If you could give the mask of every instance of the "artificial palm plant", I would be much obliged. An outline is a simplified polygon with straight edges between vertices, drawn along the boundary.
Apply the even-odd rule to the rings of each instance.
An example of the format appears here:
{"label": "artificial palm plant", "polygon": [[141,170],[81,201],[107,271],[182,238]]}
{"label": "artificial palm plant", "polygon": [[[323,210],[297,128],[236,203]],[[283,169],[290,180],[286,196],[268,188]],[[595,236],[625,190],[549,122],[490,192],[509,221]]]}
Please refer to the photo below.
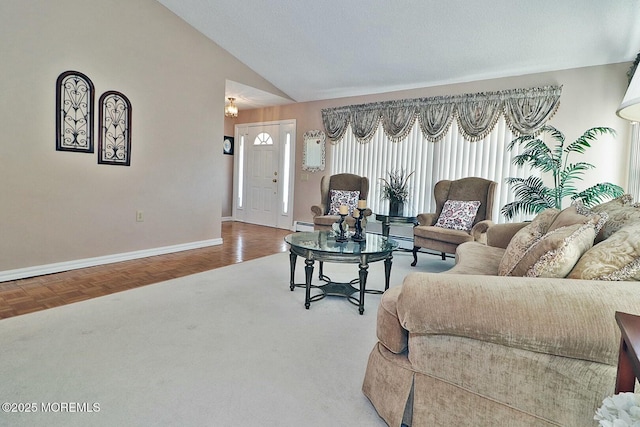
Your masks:
{"label": "artificial palm plant", "polygon": [[514,146],[524,144],[524,149],[523,153],[514,157],[512,162],[516,165],[521,166],[528,164],[531,168],[539,170],[543,173],[552,173],[553,179],[553,187],[546,186],[541,177],[533,176],[526,178],[505,178],[516,196],[516,200],[503,206],[501,212],[508,220],[518,213],[535,214],[549,208],[561,209],[563,200],[568,196],[573,200],[579,200],[588,207],[610,198],[618,197],[624,193],[622,188],[608,182],[599,183],[584,190],[578,191],[574,182],[581,180],[585,171],[595,168],[592,164],[584,162],[570,163],[569,156],[574,153],[583,154],[590,145],[590,141],[595,141],[599,135],[610,134],[615,136],[615,130],[607,127],[596,127],[586,130],[580,137],[566,146],[564,133],[553,127],[548,125],[542,128],[541,134],[548,134],[556,144],[551,148],[540,138],[529,135],[524,135],[517,138],[508,145],[508,151],[512,150]]}

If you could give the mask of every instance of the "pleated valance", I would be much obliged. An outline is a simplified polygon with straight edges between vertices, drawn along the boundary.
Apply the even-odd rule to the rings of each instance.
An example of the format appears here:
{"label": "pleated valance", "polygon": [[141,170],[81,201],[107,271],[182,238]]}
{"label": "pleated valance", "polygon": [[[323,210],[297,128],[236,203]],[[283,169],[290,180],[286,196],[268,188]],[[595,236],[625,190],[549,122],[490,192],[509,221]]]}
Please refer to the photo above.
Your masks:
{"label": "pleated valance", "polygon": [[482,140],[491,132],[501,114],[505,117],[506,122],[511,130],[518,135],[529,134],[536,134],[548,119],[552,117],[558,108],[562,86],[547,86],[538,88],[518,89],[493,92],[398,100],[323,109],[321,112],[325,131],[330,140],[334,142],[342,138],[349,124],[359,142],[365,143],[370,141],[381,122],[385,134],[394,142],[400,141],[406,137],[417,119],[424,137],[433,142],[443,139],[455,117],[458,121],[459,127],[465,138],[470,141]]}

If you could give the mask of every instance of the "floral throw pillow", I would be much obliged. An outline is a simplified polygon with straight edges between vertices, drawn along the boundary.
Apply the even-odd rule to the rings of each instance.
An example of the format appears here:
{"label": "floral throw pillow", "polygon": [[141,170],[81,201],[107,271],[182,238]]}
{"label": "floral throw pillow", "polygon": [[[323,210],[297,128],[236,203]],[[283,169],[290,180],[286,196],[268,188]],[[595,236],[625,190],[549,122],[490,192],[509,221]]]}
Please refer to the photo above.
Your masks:
{"label": "floral throw pillow", "polygon": [[334,190],[330,190],[330,205],[328,215],[339,215],[339,209],[341,205],[346,205],[349,209],[349,215],[351,215],[353,211],[357,206],[360,194],[360,191]]}
{"label": "floral throw pillow", "polygon": [[457,230],[470,231],[471,229],[481,202],[479,201],[465,201],[447,200],[444,205],[439,217],[435,225],[437,227]]}

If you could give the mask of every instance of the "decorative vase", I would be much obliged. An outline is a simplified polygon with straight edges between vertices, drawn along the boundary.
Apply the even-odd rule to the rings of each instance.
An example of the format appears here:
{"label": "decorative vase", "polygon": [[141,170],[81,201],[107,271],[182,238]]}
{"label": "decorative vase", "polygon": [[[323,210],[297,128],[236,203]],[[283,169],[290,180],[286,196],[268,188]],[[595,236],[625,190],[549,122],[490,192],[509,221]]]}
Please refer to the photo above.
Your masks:
{"label": "decorative vase", "polygon": [[389,203],[389,216],[402,216],[404,211],[404,202],[399,200],[390,200]]}

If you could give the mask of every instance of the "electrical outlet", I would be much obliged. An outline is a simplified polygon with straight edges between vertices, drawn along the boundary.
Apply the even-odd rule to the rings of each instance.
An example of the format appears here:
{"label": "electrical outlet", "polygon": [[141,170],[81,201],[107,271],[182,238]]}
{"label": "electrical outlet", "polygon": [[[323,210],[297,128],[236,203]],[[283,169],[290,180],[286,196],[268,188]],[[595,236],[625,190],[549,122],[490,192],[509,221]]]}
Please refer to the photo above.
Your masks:
{"label": "electrical outlet", "polygon": [[144,218],[143,211],[139,210],[136,213],[136,221],[139,222],[143,222],[144,220]]}

